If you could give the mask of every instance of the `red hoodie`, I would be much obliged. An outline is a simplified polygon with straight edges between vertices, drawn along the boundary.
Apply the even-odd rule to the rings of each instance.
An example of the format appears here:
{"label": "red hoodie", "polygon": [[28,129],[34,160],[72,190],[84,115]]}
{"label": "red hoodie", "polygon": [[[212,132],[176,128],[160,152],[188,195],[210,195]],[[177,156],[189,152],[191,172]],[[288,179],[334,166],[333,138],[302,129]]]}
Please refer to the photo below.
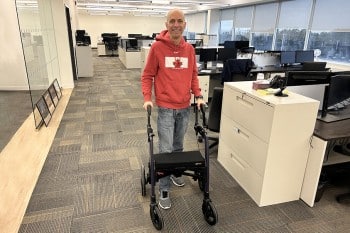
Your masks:
{"label": "red hoodie", "polygon": [[141,79],[142,87],[142,92],[144,97],[144,101],[151,101],[152,97],[152,85],[154,80],[154,88],[156,100],[156,104],[161,107],[173,109],[180,109],[188,107],[190,104],[191,92],[196,96],[201,96],[197,74],[198,74],[194,49],[192,45],[188,43],[182,38],[180,44],[176,45],[170,40],[168,31],[164,30],[156,37],[156,41],[152,44]]}

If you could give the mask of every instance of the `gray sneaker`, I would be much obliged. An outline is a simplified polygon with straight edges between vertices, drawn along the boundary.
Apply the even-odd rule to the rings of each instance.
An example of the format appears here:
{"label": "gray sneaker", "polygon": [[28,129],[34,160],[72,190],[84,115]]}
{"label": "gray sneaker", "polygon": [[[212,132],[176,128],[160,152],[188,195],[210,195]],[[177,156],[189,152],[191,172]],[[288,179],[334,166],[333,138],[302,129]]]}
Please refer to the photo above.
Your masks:
{"label": "gray sneaker", "polygon": [[179,186],[177,187],[181,187],[185,185],[185,184],[184,180],[182,176],[178,177],[177,177],[173,175],[171,175],[170,178],[174,185]]}
{"label": "gray sneaker", "polygon": [[159,204],[159,206],[163,209],[169,209],[171,206],[171,201],[169,196],[169,192],[167,191],[160,191]]}

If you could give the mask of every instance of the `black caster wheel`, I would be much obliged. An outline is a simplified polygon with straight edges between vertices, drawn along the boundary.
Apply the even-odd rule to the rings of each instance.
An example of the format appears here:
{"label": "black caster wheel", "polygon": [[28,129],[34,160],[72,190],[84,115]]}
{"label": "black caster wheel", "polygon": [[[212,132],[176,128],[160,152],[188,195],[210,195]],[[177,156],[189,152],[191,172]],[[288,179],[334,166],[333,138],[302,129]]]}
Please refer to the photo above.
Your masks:
{"label": "black caster wheel", "polygon": [[201,143],[203,142],[203,138],[200,136],[198,136],[197,140],[200,144]]}
{"label": "black caster wheel", "polygon": [[142,196],[146,196],[146,182],[145,169],[144,165],[141,165],[141,192]]}
{"label": "black caster wheel", "polygon": [[151,205],[150,210],[150,215],[152,222],[154,226],[157,230],[161,230],[163,227],[163,220],[159,209],[157,205]]}
{"label": "black caster wheel", "polygon": [[218,219],[218,215],[215,207],[210,200],[206,201],[204,199],[202,206],[202,210],[204,217],[206,221],[209,225],[215,225],[217,223]]}

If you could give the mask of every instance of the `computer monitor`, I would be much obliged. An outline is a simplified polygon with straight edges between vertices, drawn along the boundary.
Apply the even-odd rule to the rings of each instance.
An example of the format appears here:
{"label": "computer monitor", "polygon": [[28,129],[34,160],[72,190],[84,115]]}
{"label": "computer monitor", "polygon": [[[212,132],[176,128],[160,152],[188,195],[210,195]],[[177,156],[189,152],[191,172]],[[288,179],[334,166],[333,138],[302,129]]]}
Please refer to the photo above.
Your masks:
{"label": "computer monitor", "polygon": [[138,48],[138,40],[136,39],[130,39],[129,38],[128,43],[129,41],[128,46],[129,44],[128,48],[134,48],[134,49]]}
{"label": "computer monitor", "polygon": [[314,61],[314,51],[312,50],[299,50],[295,51],[295,62],[298,63],[310,62]]}
{"label": "computer monitor", "polygon": [[281,51],[280,56],[280,62],[281,66],[286,66],[291,65],[295,63],[295,56],[296,52],[294,51]]}
{"label": "computer monitor", "polygon": [[331,72],[327,71],[290,71],[286,73],[287,83],[287,89],[292,92],[317,100],[320,102],[319,106],[319,110],[322,110],[324,105],[324,96],[326,95],[332,74]]}
{"label": "computer monitor", "polygon": [[249,41],[235,41],[235,48],[238,50],[249,47]]}
{"label": "computer monitor", "polygon": [[141,38],[142,36],[142,34],[128,34],[128,38]]}
{"label": "computer monitor", "polygon": [[101,36],[104,37],[117,37],[118,35],[118,33],[101,33]]}
{"label": "computer monitor", "polygon": [[218,48],[218,56],[217,60],[220,61],[224,62],[229,59],[236,59],[237,57],[237,52],[236,48]]}
{"label": "computer monitor", "polygon": [[85,40],[86,31],[84,30],[76,30],[76,43],[79,44],[83,44]]}
{"label": "computer monitor", "polygon": [[216,61],[217,59],[217,49],[215,48],[201,48],[199,51],[199,61],[201,62]]}
{"label": "computer monitor", "polygon": [[325,84],[329,84],[332,73],[329,71],[288,71],[287,73],[286,71],[287,84],[285,85],[289,86],[306,85]]}
{"label": "computer monitor", "polygon": [[76,35],[78,36],[82,36],[86,34],[86,31],[84,30],[76,30]]}
{"label": "computer monitor", "polygon": [[350,98],[350,75],[334,75],[336,76],[332,76],[330,80],[329,91],[327,99],[327,108],[334,106],[341,103],[341,102]]}
{"label": "computer monitor", "polygon": [[204,63],[204,67],[202,68],[206,69],[207,67],[207,62],[212,61],[216,61],[217,59],[217,49],[215,48],[201,48],[199,51],[199,61]]}
{"label": "computer monitor", "polygon": [[224,43],[224,47],[227,48],[236,48],[237,50],[241,50],[240,49],[249,47],[249,41],[225,41]]}

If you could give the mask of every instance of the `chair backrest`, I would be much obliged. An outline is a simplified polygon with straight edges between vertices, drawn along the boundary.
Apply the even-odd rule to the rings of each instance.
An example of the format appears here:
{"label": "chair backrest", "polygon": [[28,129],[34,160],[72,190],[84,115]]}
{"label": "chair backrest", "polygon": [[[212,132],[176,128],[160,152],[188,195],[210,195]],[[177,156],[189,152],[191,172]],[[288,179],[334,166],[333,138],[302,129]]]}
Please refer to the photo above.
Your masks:
{"label": "chair backrest", "polygon": [[213,95],[210,104],[209,114],[208,121],[208,129],[215,132],[219,132],[220,130],[221,111],[222,107],[223,89],[223,87],[214,87],[213,91]]}
{"label": "chair backrest", "polygon": [[238,81],[252,81],[252,79],[249,75],[251,68],[253,65],[253,63],[251,59],[228,59],[224,64],[223,70],[222,73],[222,78],[221,83],[227,82]]}

